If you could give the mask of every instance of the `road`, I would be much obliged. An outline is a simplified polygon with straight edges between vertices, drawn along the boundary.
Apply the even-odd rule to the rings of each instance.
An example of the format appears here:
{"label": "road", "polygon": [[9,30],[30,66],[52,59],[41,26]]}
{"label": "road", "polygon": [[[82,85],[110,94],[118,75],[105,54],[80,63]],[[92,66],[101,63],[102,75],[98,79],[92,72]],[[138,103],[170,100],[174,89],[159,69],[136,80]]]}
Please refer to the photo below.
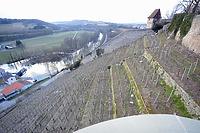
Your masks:
{"label": "road", "polygon": [[75,39],[75,38],[78,33],[77,31],[74,35],[73,39]]}

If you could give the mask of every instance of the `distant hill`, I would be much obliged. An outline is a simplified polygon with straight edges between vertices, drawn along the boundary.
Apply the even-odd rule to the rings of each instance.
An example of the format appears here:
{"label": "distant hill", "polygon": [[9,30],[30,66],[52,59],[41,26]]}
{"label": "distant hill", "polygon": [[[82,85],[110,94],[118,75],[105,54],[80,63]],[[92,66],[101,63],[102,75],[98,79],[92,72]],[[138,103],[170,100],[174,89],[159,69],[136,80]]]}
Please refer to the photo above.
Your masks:
{"label": "distant hill", "polygon": [[58,31],[61,29],[58,25],[55,25],[50,23],[35,19],[14,19],[0,18],[0,42],[15,41],[13,40],[24,39],[29,38],[36,37],[44,35],[48,35]]}
{"label": "distant hill", "polygon": [[10,24],[14,24],[19,23],[17,24],[21,23],[22,25],[22,26],[26,27],[35,26],[45,26],[52,29],[53,30],[59,30],[60,28],[60,27],[51,23],[50,23],[36,19],[14,19],[0,18],[0,25]]}
{"label": "distant hill", "polygon": [[109,23],[100,21],[96,21],[84,20],[74,20],[70,21],[64,21],[52,22],[53,24],[60,25],[74,26],[77,25],[96,25],[107,24],[111,24]]}

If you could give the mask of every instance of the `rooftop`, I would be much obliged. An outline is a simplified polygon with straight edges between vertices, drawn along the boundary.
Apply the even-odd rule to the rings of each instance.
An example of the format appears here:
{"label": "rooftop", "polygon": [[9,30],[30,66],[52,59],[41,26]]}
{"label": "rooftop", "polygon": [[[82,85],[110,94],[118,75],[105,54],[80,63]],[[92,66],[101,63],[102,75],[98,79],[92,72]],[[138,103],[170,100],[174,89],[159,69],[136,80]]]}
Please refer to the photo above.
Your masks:
{"label": "rooftop", "polygon": [[7,95],[13,91],[13,90],[18,89],[16,90],[21,90],[24,86],[24,85],[17,82],[15,82],[0,92],[3,93],[1,94]]}
{"label": "rooftop", "polygon": [[6,70],[4,70],[4,69],[0,68],[0,73]]}
{"label": "rooftop", "polygon": [[26,80],[18,80],[17,82],[23,85],[27,85],[32,84],[32,83]]}
{"label": "rooftop", "polygon": [[3,79],[7,82],[9,81],[7,80],[11,77],[15,77],[10,73],[7,72],[3,74]]}
{"label": "rooftop", "polygon": [[155,9],[154,12],[147,18],[153,18],[157,17],[161,18],[161,16],[160,9]]}

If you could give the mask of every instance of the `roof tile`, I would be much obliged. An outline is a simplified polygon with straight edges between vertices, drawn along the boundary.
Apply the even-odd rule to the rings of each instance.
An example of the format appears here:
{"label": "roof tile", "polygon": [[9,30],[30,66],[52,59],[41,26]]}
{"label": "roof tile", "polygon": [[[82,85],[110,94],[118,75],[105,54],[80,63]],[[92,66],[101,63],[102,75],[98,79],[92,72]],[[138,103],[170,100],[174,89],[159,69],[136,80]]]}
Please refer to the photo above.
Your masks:
{"label": "roof tile", "polygon": [[20,90],[25,86],[17,82],[15,82],[0,92],[3,93],[1,94],[7,95],[11,92],[16,89]]}
{"label": "roof tile", "polygon": [[6,70],[4,70],[4,69],[0,68],[0,73]]}
{"label": "roof tile", "polygon": [[161,18],[160,9],[155,9],[154,12],[147,18],[155,18],[159,13],[159,15]]}

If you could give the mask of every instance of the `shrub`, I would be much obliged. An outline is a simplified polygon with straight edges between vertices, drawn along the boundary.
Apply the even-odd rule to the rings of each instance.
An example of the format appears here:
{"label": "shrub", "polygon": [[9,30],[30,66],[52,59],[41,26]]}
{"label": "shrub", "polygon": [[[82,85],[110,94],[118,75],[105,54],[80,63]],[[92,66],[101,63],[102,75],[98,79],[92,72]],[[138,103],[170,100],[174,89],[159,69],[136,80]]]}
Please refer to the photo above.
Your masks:
{"label": "shrub", "polygon": [[157,31],[163,28],[163,25],[159,24],[155,24],[153,28],[151,29],[155,32],[159,32]]}
{"label": "shrub", "polygon": [[91,52],[86,55],[87,56],[92,55],[92,52]]}
{"label": "shrub", "polygon": [[69,68],[72,72],[72,70],[78,68],[79,67],[82,60],[83,59],[79,59],[79,60],[70,66]]}
{"label": "shrub", "polygon": [[104,52],[104,51],[105,50],[100,48],[96,50],[96,52],[97,56],[101,56]]}

